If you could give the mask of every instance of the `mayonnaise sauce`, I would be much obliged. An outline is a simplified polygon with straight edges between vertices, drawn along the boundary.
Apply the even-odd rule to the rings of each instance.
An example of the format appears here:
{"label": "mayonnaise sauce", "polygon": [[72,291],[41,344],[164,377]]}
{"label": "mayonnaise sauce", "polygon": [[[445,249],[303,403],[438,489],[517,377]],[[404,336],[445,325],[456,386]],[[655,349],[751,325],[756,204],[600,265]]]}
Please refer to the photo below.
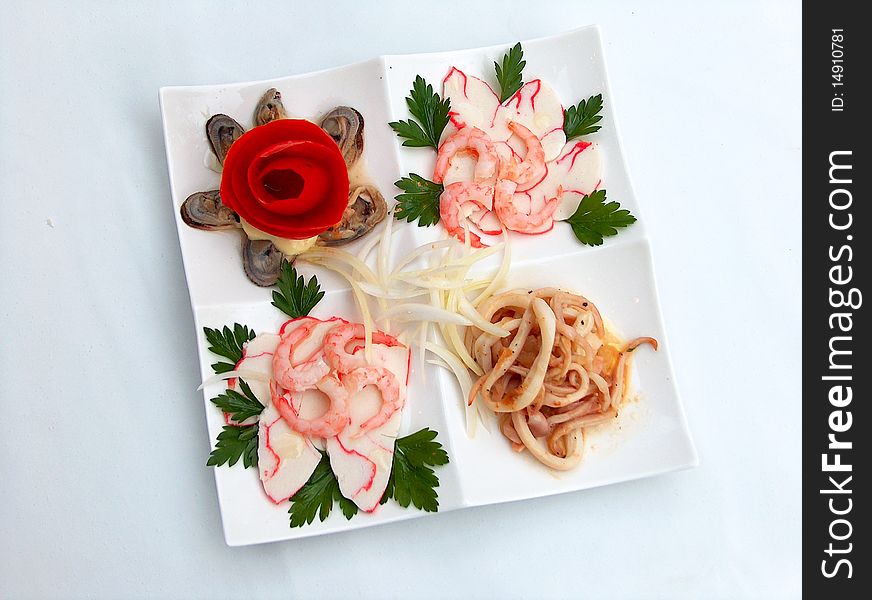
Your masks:
{"label": "mayonnaise sauce", "polygon": [[240,222],[244,231],[250,240],[266,240],[270,241],[284,254],[290,256],[295,256],[304,252],[316,244],[317,236],[301,240],[277,237],[262,231],[247,223],[244,219],[240,218]]}

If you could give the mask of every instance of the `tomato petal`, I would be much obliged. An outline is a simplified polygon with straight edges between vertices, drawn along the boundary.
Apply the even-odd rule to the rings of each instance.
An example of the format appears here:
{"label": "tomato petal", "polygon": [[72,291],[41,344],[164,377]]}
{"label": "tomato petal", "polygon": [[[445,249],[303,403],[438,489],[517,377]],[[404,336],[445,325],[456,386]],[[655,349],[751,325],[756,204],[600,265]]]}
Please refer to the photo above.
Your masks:
{"label": "tomato petal", "polygon": [[297,119],[280,119],[255,128],[242,135],[231,147],[225,160],[220,192],[223,202],[254,227],[275,236],[294,239],[304,239],[321,233],[339,221],[347,205],[349,189],[347,170],[341,152],[333,139],[313,122]]}

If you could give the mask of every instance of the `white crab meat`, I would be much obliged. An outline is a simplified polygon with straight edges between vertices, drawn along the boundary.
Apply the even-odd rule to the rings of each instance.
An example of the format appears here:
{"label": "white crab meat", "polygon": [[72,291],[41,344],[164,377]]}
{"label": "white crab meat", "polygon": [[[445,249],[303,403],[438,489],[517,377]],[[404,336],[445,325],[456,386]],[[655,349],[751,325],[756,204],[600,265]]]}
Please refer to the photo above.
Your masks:
{"label": "white crab meat", "polygon": [[[538,136],[542,143],[546,161],[551,161],[557,157],[566,143],[563,127],[564,110],[557,95],[549,85],[538,79],[526,83],[513,95],[500,105],[498,95],[487,83],[456,68],[452,67],[443,81],[443,97],[451,101],[450,122],[443,133],[442,140],[446,139],[458,129],[467,126],[474,126],[486,132],[494,142],[507,142],[521,158],[526,154],[525,144],[508,129],[508,122],[513,121],[523,125]],[[450,182],[464,179],[452,178]]]}
{"label": "white crab meat", "polygon": [[564,192],[553,218],[559,220],[566,219],[574,213],[584,195],[591,193],[600,186],[602,175],[602,156],[599,144],[581,141],[567,143],[557,160],[549,165],[549,176],[553,172],[555,177],[560,179]]}
{"label": "white crab meat", "polygon": [[262,485],[267,496],[276,504],[286,501],[292,496],[306,483],[322,457],[309,439],[292,430],[280,416],[273,406],[269,404],[261,414],[258,435],[258,468]]}
{"label": "white crab meat", "polygon": [[[371,512],[377,508],[386,488],[392,466],[394,442],[398,434],[402,418],[402,410],[396,411],[386,423],[361,435],[360,430],[361,424],[378,412],[382,403],[381,395],[375,387],[367,386],[349,399],[350,424],[337,436],[326,440],[326,446],[332,469],[337,478],[341,493],[351,500],[363,511]],[[405,402],[410,356],[410,350],[403,346],[374,345],[371,365],[385,367],[396,375],[400,390],[400,396]]]}
{"label": "white crab meat", "polygon": [[[272,362],[274,353],[280,339],[279,334],[263,333],[246,343],[243,349],[243,358],[236,364],[236,370],[250,371],[262,374],[266,377],[272,377]],[[255,396],[264,406],[268,406],[271,402],[268,382],[252,378],[244,379]],[[241,422],[234,421],[225,413],[225,420],[226,424],[249,425],[257,422],[257,417],[251,417]],[[228,381],[228,388],[239,391],[236,380],[232,379]]]}
{"label": "white crab meat", "polygon": [[542,142],[546,162],[556,158],[566,143],[565,134],[563,130],[564,114],[563,108],[557,95],[552,88],[538,78],[524,84],[517,92],[504,102],[496,114],[489,134],[495,140],[507,141],[517,153],[523,156],[525,152],[525,144],[516,136],[511,133],[507,126],[510,121],[521,124],[535,134]]}
{"label": "white crab meat", "polygon": [[547,164],[547,174],[541,182],[526,192],[530,199],[534,210],[552,198],[559,197],[560,201],[553,217],[556,221],[570,217],[576,210],[582,197],[598,188],[602,174],[602,157],[598,144],[582,141],[575,141],[565,145],[556,160]]}
{"label": "white crab meat", "polygon": [[443,98],[449,99],[451,108],[449,116],[452,125],[457,129],[467,126],[477,127],[485,131],[489,130],[492,126],[495,114],[500,105],[498,96],[488,84],[479,78],[466,74],[453,66],[443,81]]}

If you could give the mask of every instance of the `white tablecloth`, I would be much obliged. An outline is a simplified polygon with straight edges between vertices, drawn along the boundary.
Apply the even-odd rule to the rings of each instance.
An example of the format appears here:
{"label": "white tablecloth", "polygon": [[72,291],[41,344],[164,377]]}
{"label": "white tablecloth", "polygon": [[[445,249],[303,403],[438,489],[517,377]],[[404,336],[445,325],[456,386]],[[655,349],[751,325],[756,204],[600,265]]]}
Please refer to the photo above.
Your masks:
{"label": "white tablecloth", "polygon": [[[0,298],[0,597],[540,598],[545,597],[632,598],[796,597],[800,588],[800,152],[800,7],[798,2],[699,3],[690,2],[377,2],[172,2],[51,2],[41,5],[21,0],[0,5]],[[547,35],[590,23],[600,23],[626,155],[650,235],[677,378],[701,461],[698,469],[574,494],[462,511],[344,534],[255,547],[227,548],[222,538],[213,477],[203,465],[208,450],[190,310],[170,203],[157,99],[158,86],[262,79],[332,67],[383,54],[475,47]]]}

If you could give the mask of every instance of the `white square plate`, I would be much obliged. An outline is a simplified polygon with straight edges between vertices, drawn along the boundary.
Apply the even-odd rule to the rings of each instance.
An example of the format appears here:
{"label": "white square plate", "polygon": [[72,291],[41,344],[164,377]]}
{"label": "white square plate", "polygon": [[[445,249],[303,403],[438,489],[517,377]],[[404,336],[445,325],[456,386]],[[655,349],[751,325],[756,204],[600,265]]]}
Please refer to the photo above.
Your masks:
{"label": "white square plate", "polygon": [[[634,386],[639,398],[623,410],[618,423],[586,436],[586,457],[576,470],[555,475],[527,456],[515,454],[494,425],[470,439],[466,436],[460,391],[451,377],[435,367],[414,363],[401,436],[427,426],[437,430],[452,463],[438,469],[440,510],[517,500],[605,485],[697,465],[697,458],[678,396],[662,324],[644,220],[630,184],[617,133],[598,28],[588,27],[557,36],[524,42],[526,79],[541,78],[552,86],[566,106],[600,92],[604,95],[602,130],[594,134],[604,156],[603,183],[610,196],[640,220],[596,249],[580,245],[565,225],[542,236],[513,236],[512,286],[557,286],[577,290],[595,301],[613,327],[628,338],[647,334],[660,340],[659,352],[642,351],[635,357]],[[179,207],[191,192],[217,188],[221,176],[206,167],[208,148],[203,126],[211,114],[226,113],[248,126],[258,97],[269,87],[277,87],[291,116],[314,119],[340,103],[356,107],[366,119],[366,159],[370,173],[387,199],[397,193],[392,183],[409,172],[432,173],[435,154],[428,150],[403,148],[387,122],[409,117],[404,102],[416,74],[437,86],[452,65],[488,80],[493,80],[493,64],[509,45],[488,48],[426,55],[388,56],[336,69],[267,81],[227,85],[162,88],[160,95],[173,204],[196,326],[202,377],[209,378],[215,357],[208,352],[201,328],[240,322],[260,331],[275,331],[285,319],[270,303],[270,292],[248,282],[240,263],[240,240],[238,232],[204,232],[187,227],[179,216]],[[387,503],[372,514],[359,514],[348,522],[336,508],[327,520],[291,530],[288,523],[288,503],[276,507],[264,497],[255,470],[237,467],[214,469],[226,540],[229,545],[255,544],[363,527],[429,514]],[[316,272],[327,294],[312,315],[359,318],[345,281],[321,269]],[[396,222],[398,253],[438,237],[438,229]],[[221,413],[208,401],[222,390],[218,383],[203,390],[211,444],[224,424]]]}

